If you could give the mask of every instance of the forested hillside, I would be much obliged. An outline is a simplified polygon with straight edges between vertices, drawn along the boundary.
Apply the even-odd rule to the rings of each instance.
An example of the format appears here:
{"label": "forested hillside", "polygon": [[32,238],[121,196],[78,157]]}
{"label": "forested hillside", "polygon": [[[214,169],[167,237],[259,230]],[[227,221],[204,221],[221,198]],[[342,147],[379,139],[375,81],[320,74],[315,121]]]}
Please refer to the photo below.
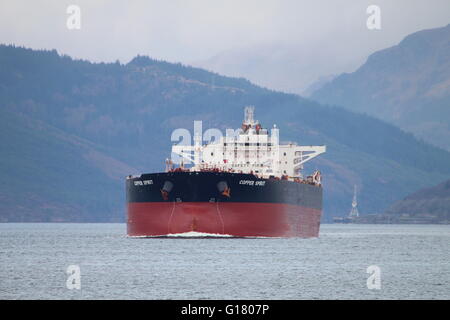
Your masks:
{"label": "forested hillside", "polygon": [[5,221],[124,221],[125,211],[124,177],[129,174],[164,170],[164,159],[170,156],[170,132],[179,127],[193,130],[193,120],[203,120],[203,130],[212,127],[222,129],[240,127],[244,105],[256,106],[256,118],[269,127],[275,124],[279,127],[282,141],[296,141],[301,144],[327,144],[327,153],[311,162],[306,170],[320,169],[324,177],[325,220],[334,215],[347,214],[351,203],[353,185],[357,184],[360,191],[360,211],[373,213],[384,211],[391,203],[418,189],[436,184],[445,177],[450,177],[450,154],[423,142],[391,125],[365,115],[359,115],[340,108],[327,107],[301,97],[260,88],[243,79],[225,77],[196,68],[154,60],[147,57],[137,57],[126,65],[97,63],[75,60],[52,51],[40,51],[2,45],[0,49],[0,181],[0,220]]}

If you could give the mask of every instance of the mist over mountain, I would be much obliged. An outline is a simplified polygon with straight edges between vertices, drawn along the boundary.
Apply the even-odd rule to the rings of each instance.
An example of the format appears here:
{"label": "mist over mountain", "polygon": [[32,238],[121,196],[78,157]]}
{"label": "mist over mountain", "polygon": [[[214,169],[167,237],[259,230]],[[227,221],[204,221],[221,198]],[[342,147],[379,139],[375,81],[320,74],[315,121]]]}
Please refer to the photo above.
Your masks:
{"label": "mist over mountain", "polygon": [[302,93],[303,96],[308,97],[312,95],[312,94],[320,89],[325,85],[333,80],[338,75],[332,74],[331,75],[323,76],[320,77],[315,81],[308,86]]}
{"label": "mist over mountain", "polygon": [[11,46],[0,45],[0,52],[0,178],[0,220],[5,221],[125,221],[125,196],[124,179],[126,175],[164,170],[164,159],[170,156],[172,130],[179,128],[193,129],[193,120],[203,120],[203,129],[214,127],[222,130],[241,127],[244,105],[255,105],[255,116],[267,127],[278,124],[282,141],[294,141],[306,145],[327,144],[327,153],[311,162],[304,171],[321,169],[324,180],[324,219],[329,221],[331,216],[347,214],[351,203],[353,185],[357,184],[360,191],[359,204],[361,212],[382,212],[392,203],[421,188],[431,186],[450,176],[450,154],[421,141],[391,125],[371,117],[350,112],[342,108],[328,107],[292,94],[287,94],[261,88],[242,78],[230,78],[200,69],[138,56],[126,65],[115,63],[93,63],[59,55],[56,51],[40,51]]}
{"label": "mist over mountain", "polygon": [[371,115],[394,124],[405,130],[430,143],[450,151],[450,24],[445,27],[420,31],[412,34],[403,39],[398,45],[373,53],[359,69],[352,73],[344,73],[314,92],[311,98],[322,103],[341,106],[350,110]]}
{"label": "mist over mountain", "polygon": [[326,43],[314,43],[307,47],[282,44],[261,45],[229,50],[220,53],[208,59],[192,62],[193,65],[229,76],[238,77],[244,77],[256,84],[271,89],[308,96],[312,91],[331,79],[333,74],[338,74],[348,70],[354,70],[363,62],[367,55],[361,52],[359,56],[355,52],[352,56],[345,54],[344,45],[337,45],[333,47]]}

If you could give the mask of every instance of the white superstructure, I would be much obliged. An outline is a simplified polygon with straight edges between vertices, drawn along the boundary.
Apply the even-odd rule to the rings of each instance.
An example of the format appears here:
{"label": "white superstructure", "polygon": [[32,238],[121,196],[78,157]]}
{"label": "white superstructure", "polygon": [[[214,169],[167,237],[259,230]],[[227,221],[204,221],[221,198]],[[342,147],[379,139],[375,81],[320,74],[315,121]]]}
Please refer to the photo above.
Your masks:
{"label": "white superstructure", "polygon": [[[200,135],[194,136],[194,146],[176,145],[172,146],[172,152],[179,156],[183,159],[182,166],[186,163],[194,163],[189,170],[194,171],[215,170],[228,172],[251,173],[263,178],[275,177],[293,180],[302,179],[301,171],[303,164],[326,151],[326,146],[299,146],[294,143],[279,145],[279,131],[275,124],[270,131],[261,127],[259,120],[254,120],[254,107],[249,106],[245,108],[245,118],[241,128],[235,131],[227,130],[226,136],[221,136],[213,143],[202,145]],[[312,177],[316,183],[320,183],[320,173],[316,172]],[[172,162],[167,160],[168,170],[172,170]]]}

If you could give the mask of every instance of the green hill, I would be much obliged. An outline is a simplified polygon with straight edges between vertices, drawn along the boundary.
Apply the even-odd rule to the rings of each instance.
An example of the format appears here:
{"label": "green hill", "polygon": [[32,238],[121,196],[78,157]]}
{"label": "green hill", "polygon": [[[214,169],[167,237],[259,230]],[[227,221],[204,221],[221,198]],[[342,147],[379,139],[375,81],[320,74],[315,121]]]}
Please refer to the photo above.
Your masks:
{"label": "green hill", "polygon": [[416,220],[434,223],[450,223],[450,180],[447,180],[436,186],[419,190],[401,200],[396,202],[386,210],[386,214],[395,217],[399,219]]}
{"label": "green hill", "polygon": [[354,222],[359,223],[392,223],[399,224],[403,223],[410,224],[450,224],[450,180],[447,180],[437,185],[427,188],[421,189],[394,203],[382,214],[370,214],[358,217]]}
{"label": "green hill", "polygon": [[0,113],[0,163],[1,173],[0,196],[0,221],[32,221],[39,222],[72,221],[76,222],[115,221],[123,221],[124,195],[119,187],[123,182],[123,178],[132,168],[102,153],[102,148],[88,141],[66,133],[61,130],[24,115],[12,113],[2,109]]}

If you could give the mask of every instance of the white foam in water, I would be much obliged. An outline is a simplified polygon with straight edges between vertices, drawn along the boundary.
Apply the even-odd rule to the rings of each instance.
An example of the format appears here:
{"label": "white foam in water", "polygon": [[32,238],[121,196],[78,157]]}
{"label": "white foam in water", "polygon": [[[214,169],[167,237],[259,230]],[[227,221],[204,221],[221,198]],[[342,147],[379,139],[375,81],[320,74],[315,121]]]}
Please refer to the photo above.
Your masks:
{"label": "white foam in water", "polygon": [[161,237],[168,238],[223,238],[238,238],[261,239],[283,239],[283,237],[256,236],[238,236],[227,234],[206,233],[200,232],[191,231],[189,232],[179,233],[160,235],[137,236],[128,236],[126,237],[135,238],[163,238]]}
{"label": "white foam in water", "polygon": [[178,233],[162,235],[146,236],[130,236],[133,238],[142,238],[163,237],[178,237],[191,238],[212,237],[223,238],[223,237],[227,238],[231,237],[235,237],[235,236],[227,234],[204,233],[201,232],[189,231],[191,232]]}
{"label": "white foam in water", "polygon": [[166,236],[171,237],[234,237],[233,235],[225,234],[206,233],[191,231],[189,232],[180,233],[174,234],[169,234]]}

